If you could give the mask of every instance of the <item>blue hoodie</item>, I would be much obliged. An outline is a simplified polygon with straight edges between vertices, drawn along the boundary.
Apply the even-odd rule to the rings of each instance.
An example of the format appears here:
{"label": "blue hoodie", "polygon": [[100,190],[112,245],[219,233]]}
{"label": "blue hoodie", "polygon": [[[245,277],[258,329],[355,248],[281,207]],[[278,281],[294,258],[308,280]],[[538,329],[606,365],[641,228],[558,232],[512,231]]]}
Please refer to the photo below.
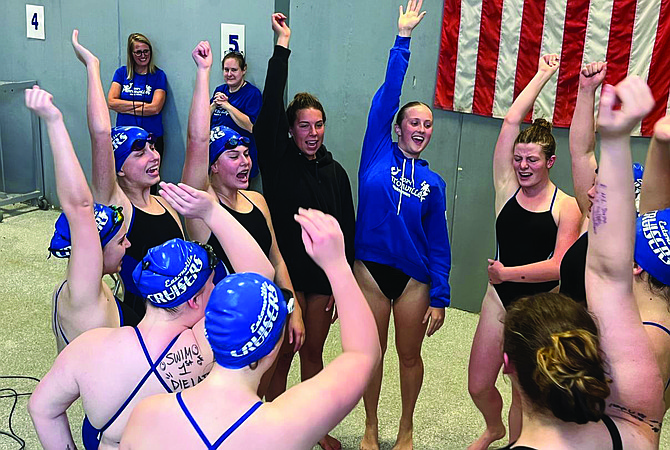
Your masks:
{"label": "blue hoodie", "polygon": [[376,262],[397,268],[416,280],[430,285],[430,305],[434,307],[447,307],[450,302],[449,274],[451,265],[451,258],[446,217],[446,183],[438,174],[429,169],[427,160],[406,158],[392,139],[391,126],[399,107],[402,85],[409,61],[409,48],[410,38],[398,36],[391,50],[384,83],[377,92],[372,100],[359,168],[359,200],[355,239],[355,251],[356,259]]}

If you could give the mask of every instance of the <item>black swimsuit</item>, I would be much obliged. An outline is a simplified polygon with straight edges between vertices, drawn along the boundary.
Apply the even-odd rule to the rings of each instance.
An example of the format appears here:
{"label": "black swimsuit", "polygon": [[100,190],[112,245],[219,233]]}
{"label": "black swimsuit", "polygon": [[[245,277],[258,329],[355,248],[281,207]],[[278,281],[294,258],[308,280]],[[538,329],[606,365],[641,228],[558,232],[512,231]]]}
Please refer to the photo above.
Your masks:
{"label": "black swimsuit", "polygon": [[178,223],[157,197],[156,199],[165,211],[157,215],[146,213],[133,205],[131,220],[128,227],[127,238],[131,245],[126,251],[122,261],[122,267],[119,275],[123,281],[125,290],[124,297],[124,302],[132,308],[141,319],[146,311],[144,301],[132,278],[132,272],[149,250],[174,238],[185,238]]}
{"label": "black swimsuit", "polygon": [[[241,195],[250,202],[252,206],[252,210],[247,213],[242,213],[230,208],[222,202],[219,202],[249,233],[256,241],[266,256],[269,256],[272,244],[272,236],[263,213],[247,196],[240,192]],[[228,274],[234,272],[231,264],[216,236],[212,233],[207,243],[212,246],[215,253],[220,260],[216,267],[213,281],[215,285]]]}
{"label": "black swimsuit", "polygon": [[[525,265],[550,259],[555,248],[558,229],[553,217],[552,212],[557,193],[557,188],[555,189],[549,210],[542,212],[533,212],[525,209],[519,205],[516,196],[521,188],[519,188],[501,210],[496,220],[496,233],[498,244],[497,258],[505,267],[512,267]],[[549,291],[558,285],[558,281],[552,281],[537,283],[505,282],[493,285],[506,309],[514,301],[521,297]]]}
{"label": "black swimsuit", "polygon": [[588,233],[584,233],[580,237],[568,250],[565,254],[561,262],[560,271],[560,293],[566,295],[576,301],[586,303],[585,279],[586,261],[586,257],[588,245]]}
{"label": "black swimsuit", "polygon": [[385,264],[369,261],[362,260],[362,262],[368,270],[382,292],[389,300],[395,300],[402,294],[408,283],[411,277],[407,275],[401,270]]}

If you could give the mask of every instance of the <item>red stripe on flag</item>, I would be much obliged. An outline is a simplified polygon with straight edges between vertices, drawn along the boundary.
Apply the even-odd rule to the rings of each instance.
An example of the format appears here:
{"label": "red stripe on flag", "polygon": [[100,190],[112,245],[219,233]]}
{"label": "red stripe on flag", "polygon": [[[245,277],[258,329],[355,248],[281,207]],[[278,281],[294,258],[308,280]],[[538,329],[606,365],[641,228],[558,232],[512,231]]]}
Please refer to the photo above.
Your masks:
{"label": "red stripe on flag", "polygon": [[460,26],[461,6],[461,0],[445,0],[444,4],[440,48],[438,62],[438,69],[435,98],[435,106],[441,108],[450,110],[453,109],[456,66],[457,62],[458,40]]}
{"label": "red stripe on flag", "polygon": [[475,84],[473,104],[473,112],[477,114],[492,116],[499,48],[503,0],[483,0],[482,9]]}
{"label": "red stripe on flag", "polygon": [[610,30],[607,53],[607,74],[605,79],[605,83],[614,85],[623,80],[627,75],[630,57],[632,38],[636,7],[636,0],[614,0],[612,12]]}
{"label": "red stripe on flag", "polygon": [[[545,7],[545,0],[525,0],[524,5],[521,30],[514,88],[514,100],[530,81],[537,72],[540,55],[544,21]],[[530,120],[532,114],[531,110],[525,120]]]}
{"label": "red stripe on flag", "polygon": [[650,114],[642,121],[641,133],[646,136],[652,135],[654,123],[666,115],[666,109],[668,101],[668,92],[670,88],[670,70],[668,70],[668,59],[667,50],[670,43],[670,2],[662,1],[661,6],[656,37],[650,66],[649,75],[647,82],[651,89],[656,103],[654,108]]}
{"label": "red stripe on flag", "polygon": [[583,56],[589,8],[589,0],[568,0],[563,33],[563,41],[554,111],[553,126],[569,126],[572,119],[578,90],[579,76]]}

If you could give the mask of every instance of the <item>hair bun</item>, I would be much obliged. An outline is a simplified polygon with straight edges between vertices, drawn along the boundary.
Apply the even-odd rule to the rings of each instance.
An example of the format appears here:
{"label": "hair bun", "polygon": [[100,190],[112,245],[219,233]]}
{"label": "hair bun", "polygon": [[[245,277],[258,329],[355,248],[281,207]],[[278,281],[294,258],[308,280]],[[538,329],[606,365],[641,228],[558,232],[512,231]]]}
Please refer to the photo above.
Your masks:
{"label": "hair bun", "polygon": [[563,420],[582,424],[587,422],[600,420],[605,408],[605,400],[610,394],[607,378],[603,369],[603,362],[598,350],[597,337],[585,329],[578,329],[551,334],[551,344],[539,349],[537,353],[537,367],[534,377],[536,382],[547,395],[547,402],[554,415]]}
{"label": "hair bun", "polygon": [[552,128],[552,124],[545,119],[543,118],[539,118],[534,120],[532,126],[534,126],[542,128],[547,130],[547,131],[551,132]]}

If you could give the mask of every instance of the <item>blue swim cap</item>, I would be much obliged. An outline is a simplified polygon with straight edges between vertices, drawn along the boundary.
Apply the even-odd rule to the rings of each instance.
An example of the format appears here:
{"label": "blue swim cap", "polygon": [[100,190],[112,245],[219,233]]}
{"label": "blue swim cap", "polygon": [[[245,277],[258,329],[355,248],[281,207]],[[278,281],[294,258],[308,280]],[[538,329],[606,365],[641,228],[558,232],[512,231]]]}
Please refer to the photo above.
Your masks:
{"label": "blue swim cap", "polygon": [[[123,207],[111,206],[111,207],[96,203],[94,206],[94,214],[98,232],[101,240],[101,244],[103,248],[117,234],[123,223],[124,219],[122,211]],[[62,212],[55,223],[55,231],[50,243],[49,250],[51,254],[59,258],[69,258],[71,254],[71,238],[68,219]]]}
{"label": "blue swim cap", "polygon": [[288,305],[284,293],[272,281],[256,273],[235,273],[228,276],[216,285],[209,300],[205,314],[205,334],[214,353],[216,362],[226,368],[239,369],[259,360],[271,352],[281,337],[286,318],[293,304]]}
{"label": "blue swim cap", "polygon": [[112,144],[115,160],[115,167],[117,172],[120,171],[127,158],[133,150],[139,150],[145,147],[147,141],[152,142],[153,136],[142,128],[135,126],[118,126],[111,129]]}
{"label": "blue swim cap", "polygon": [[636,225],[635,260],[640,267],[662,283],[670,286],[670,231],[668,225],[670,218],[670,209],[662,209],[664,210],[652,211],[638,217]]}
{"label": "blue swim cap", "polygon": [[142,297],[148,300],[155,306],[163,308],[176,307],[193,298],[202,288],[209,278],[217,261],[210,246],[189,242],[176,238],[150,249],[133,271],[133,279]]}
{"label": "blue swim cap", "polygon": [[248,148],[250,144],[250,139],[242,136],[232,129],[225,126],[218,126],[210,129],[209,160],[210,166],[215,163],[218,158],[224,151],[233,149],[240,145],[246,146]]}

